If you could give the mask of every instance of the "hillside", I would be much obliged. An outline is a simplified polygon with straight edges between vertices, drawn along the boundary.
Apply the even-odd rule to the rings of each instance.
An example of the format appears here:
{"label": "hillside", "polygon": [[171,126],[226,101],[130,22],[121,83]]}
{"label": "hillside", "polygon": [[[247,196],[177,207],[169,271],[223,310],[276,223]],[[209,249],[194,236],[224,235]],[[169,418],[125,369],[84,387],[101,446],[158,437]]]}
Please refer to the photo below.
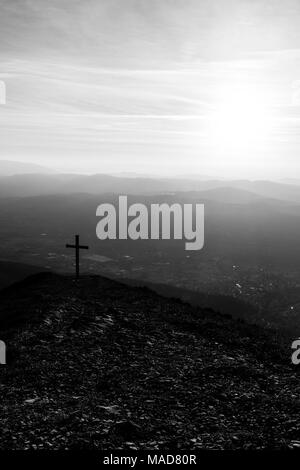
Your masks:
{"label": "hillside", "polygon": [[1,384],[0,388],[2,427],[0,442],[1,449],[186,449],[201,449],[277,448],[297,446],[300,436],[298,419],[300,380],[296,370],[290,366],[290,350],[269,332],[208,310],[196,309],[178,301],[163,298],[147,289],[130,287],[99,276],[84,277],[77,283],[71,278],[47,273],[33,276],[0,292],[0,308],[1,338],[8,344],[8,366],[1,366]]}
{"label": "hillside", "polygon": [[[41,271],[41,267],[20,263],[4,261],[0,261],[0,289],[7,287],[12,284],[25,278],[30,275],[36,274]],[[48,271],[44,267],[43,270]]]}

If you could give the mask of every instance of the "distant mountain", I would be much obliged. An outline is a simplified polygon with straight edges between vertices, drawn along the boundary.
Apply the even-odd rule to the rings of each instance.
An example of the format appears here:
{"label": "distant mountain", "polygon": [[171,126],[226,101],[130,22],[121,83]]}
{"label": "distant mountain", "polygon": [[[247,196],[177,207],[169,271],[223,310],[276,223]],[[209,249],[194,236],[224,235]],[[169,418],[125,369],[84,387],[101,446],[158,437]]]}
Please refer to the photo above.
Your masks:
{"label": "distant mountain", "polygon": [[160,451],[210,449],[275,449],[292,447],[297,440],[298,432],[295,426],[295,413],[299,400],[296,391],[300,386],[300,378],[290,364],[290,347],[270,331],[203,309],[195,308],[176,300],[163,298],[147,289],[132,288],[102,277],[83,277],[76,283],[72,277],[44,274],[31,277],[0,292],[1,339],[7,343],[7,367],[1,367],[1,419],[6,425],[0,436],[0,449],[69,449],[74,450],[155,449],[159,446]]}
{"label": "distant mountain", "polygon": [[280,182],[285,184],[300,185],[300,179],[292,178],[284,178],[286,179],[282,179]]}
{"label": "distant mountain", "polygon": [[55,173],[55,171],[47,167],[42,166],[37,164],[6,160],[0,160],[0,176],[11,176],[21,174],[42,174]]}
{"label": "distant mountain", "polygon": [[182,193],[182,196],[192,197],[196,201],[210,201],[219,202],[225,204],[237,204],[239,205],[255,203],[264,200],[265,203],[269,198],[264,198],[254,192],[245,189],[234,187],[228,187],[224,186],[200,191],[186,192]]}
{"label": "distant mountain", "polygon": [[277,182],[258,180],[260,181],[240,181],[232,182],[227,186],[232,186],[238,188],[244,189],[252,192],[264,197],[272,198],[290,202],[294,202],[300,204],[300,186],[298,185],[278,183]]}
{"label": "distant mountain", "polygon": [[0,176],[0,197],[14,197],[33,196],[57,194],[68,194],[79,193],[100,194],[109,193],[135,195],[145,195],[168,194],[177,192],[204,191],[219,190],[216,194],[222,197],[222,190],[224,197],[234,203],[236,197],[236,204],[245,199],[245,193],[241,194],[239,190],[253,194],[246,197],[254,199],[252,195],[300,204],[300,185],[285,184],[267,181],[229,180],[212,180],[202,181],[186,179],[127,177],[120,177],[102,174],[88,175],[66,174],[19,174],[7,177]]}

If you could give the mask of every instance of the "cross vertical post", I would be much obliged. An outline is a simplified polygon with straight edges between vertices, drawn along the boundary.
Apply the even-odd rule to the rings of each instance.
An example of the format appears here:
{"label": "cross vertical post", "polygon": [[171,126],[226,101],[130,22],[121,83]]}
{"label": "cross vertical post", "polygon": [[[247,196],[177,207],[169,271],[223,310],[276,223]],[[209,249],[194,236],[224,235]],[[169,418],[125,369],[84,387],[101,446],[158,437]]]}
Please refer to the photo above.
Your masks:
{"label": "cross vertical post", "polygon": [[79,276],[79,235],[75,235],[75,246],[76,251],[75,255],[76,265],[76,277],[78,280]]}
{"label": "cross vertical post", "polygon": [[79,235],[75,235],[75,245],[66,244],[66,248],[71,248],[75,249],[75,256],[76,274],[76,279],[80,278],[79,277],[79,257],[80,249],[86,249],[90,248],[88,246],[80,245],[79,240]]}

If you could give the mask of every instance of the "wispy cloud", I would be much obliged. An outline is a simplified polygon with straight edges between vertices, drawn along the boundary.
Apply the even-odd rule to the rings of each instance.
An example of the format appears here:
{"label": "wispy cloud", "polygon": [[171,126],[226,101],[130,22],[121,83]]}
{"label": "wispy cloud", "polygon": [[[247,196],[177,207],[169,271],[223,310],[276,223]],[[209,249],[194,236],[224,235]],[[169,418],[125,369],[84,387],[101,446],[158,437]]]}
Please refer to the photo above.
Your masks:
{"label": "wispy cloud", "polygon": [[[207,139],[207,123],[218,102],[238,88],[252,89],[264,98],[273,116],[274,130],[249,164],[256,167],[263,154],[273,155],[282,167],[285,156],[284,143],[289,142],[290,161],[294,162],[291,168],[298,169],[297,159],[300,148],[299,126],[300,36],[298,25],[300,18],[300,3],[292,0],[284,3],[274,0],[270,9],[270,2],[229,1],[225,8],[222,0],[160,0],[74,0],[71,5],[65,0],[26,0],[2,0],[0,21],[1,61],[0,79],[5,80],[7,87],[7,106],[0,108],[0,131],[1,153],[4,157],[26,159],[62,165],[62,155],[66,169],[75,169],[84,166],[89,170],[109,170],[110,166],[125,170],[132,164],[136,168],[139,164],[144,173],[145,165],[158,170],[162,160],[176,173],[188,162],[199,170],[209,171],[212,163],[217,166],[221,157],[213,155]],[[266,171],[272,170],[270,163]]]}

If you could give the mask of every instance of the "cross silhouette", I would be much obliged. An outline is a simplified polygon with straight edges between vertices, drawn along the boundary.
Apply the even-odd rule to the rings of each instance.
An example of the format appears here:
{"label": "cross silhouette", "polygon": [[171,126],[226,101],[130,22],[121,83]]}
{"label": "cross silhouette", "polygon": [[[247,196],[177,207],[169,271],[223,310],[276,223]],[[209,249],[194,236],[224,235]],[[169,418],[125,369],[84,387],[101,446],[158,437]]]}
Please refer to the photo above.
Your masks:
{"label": "cross silhouette", "polygon": [[79,277],[79,250],[82,249],[86,249],[90,248],[88,246],[80,245],[79,242],[79,235],[75,235],[75,245],[66,244],[66,248],[71,248],[75,249],[76,268],[76,279],[80,278]]}

